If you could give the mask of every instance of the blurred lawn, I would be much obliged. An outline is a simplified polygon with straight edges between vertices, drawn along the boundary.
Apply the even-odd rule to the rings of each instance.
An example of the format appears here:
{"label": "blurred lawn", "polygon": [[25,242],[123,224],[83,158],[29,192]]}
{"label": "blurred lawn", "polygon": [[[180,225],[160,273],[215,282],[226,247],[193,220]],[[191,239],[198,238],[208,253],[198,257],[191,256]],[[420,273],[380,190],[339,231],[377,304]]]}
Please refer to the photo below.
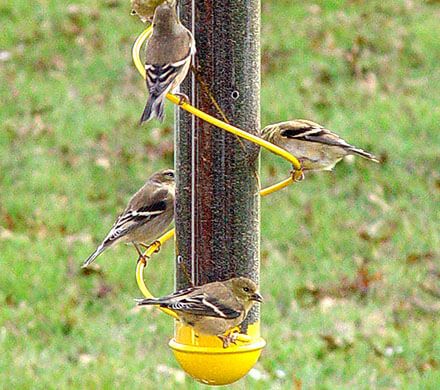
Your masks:
{"label": "blurred lawn", "polygon": [[[325,124],[351,142],[377,154],[386,162],[379,166],[360,159],[339,164],[334,173],[310,174],[302,184],[262,200],[262,292],[266,299],[262,310],[263,336],[269,341],[255,372],[231,388],[290,389],[302,383],[304,388],[335,389],[432,389],[440,387],[439,265],[440,124],[440,8],[437,1],[295,1],[263,1],[263,55],[262,125],[291,118],[309,118]],[[156,311],[134,310],[132,298],[140,295],[134,281],[133,249],[121,247],[100,257],[102,274],[82,275],[78,267],[102,237],[129,196],[158,168],[173,166],[171,104],[164,127],[153,121],[144,131],[136,126],[145,100],[144,85],[131,63],[130,48],[143,25],[129,16],[128,1],[76,1],[78,2],[6,0],[0,4],[0,182],[0,388],[204,388],[181,374],[166,344],[172,332],[172,321]],[[168,246],[149,271],[153,291],[164,293],[172,290],[171,267],[172,248]],[[262,181],[270,184],[287,175],[288,165],[263,152]]]}

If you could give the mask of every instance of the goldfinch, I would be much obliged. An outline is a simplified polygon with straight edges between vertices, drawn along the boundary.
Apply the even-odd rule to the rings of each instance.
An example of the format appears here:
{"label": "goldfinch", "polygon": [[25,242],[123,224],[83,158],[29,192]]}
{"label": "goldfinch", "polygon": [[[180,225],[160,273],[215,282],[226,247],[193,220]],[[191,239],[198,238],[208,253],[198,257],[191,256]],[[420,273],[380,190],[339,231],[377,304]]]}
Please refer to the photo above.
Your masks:
{"label": "goldfinch", "polygon": [[377,158],[373,155],[348,143],[336,134],[316,123],[308,120],[297,119],[270,125],[261,130],[261,134],[262,138],[286,150],[293,155],[298,158],[304,171],[309,170],[332,170],[335,165],[344,157],[348,155],[357,155],[375,162],[379,162]]}
{"label": "goldfinch", "polygon": [[228,331],[242,323],[245,319],[249,311],[255,302],[262,302],[262,297],[257,291],[257,285],[250,279],[243,277],[237,277],[225,281],[209,283],[201,286],[188,288],[160,298],[150,299],[140,299],[136,300],[138,305],[157,305],[174,311],[178,316],[181,322],[193,328],[196,334],[201,334],[217,336],[223,343],[223,347],[226,348],[230,342],[234,342],[234,338],[229,335],[225,335]]}
{"label": "goldfinch", "polygon": [[[147,22],[152,22],[154,12],[158,5],[164,2],[166,0],[131,0],[131,5],[132,9],[131,14],[136,15],[140,18],[142,22],[146,23]],[[172,4],[176,3],[172,0]],[[170,0],[167,1],[170,2]]]}
{"label": "goldfinch", "polygon": [[138,245],[149,244],[164,233],[174,218],[174,206],[175,186],[174,171],[170,169],[165,169],[153,174],[144,185],[130,200],[125,210],[117,219],[110,231],[102,242],[92,254],[87,258],[82,267],[86,267],[92,263],[102,252],[118,243],[132,243],[135,247],[139,255],[142,256]]}
{"label": "goldfinch", "polygon": [[177,16],[175,6],[166,2],[157,7],[154,15],[153,24],[153,31],[151,36],[146,43],[146,61],[145,65],[146,73],[146,83],[149,93],[149,97],[140,121],[142,123],[156,117],[162,122],[164,115],[164,101],[168,92],[174,92],[185,78],[189,70],[192,56],[195,52],[195,42],[191,32],[182,25]]}

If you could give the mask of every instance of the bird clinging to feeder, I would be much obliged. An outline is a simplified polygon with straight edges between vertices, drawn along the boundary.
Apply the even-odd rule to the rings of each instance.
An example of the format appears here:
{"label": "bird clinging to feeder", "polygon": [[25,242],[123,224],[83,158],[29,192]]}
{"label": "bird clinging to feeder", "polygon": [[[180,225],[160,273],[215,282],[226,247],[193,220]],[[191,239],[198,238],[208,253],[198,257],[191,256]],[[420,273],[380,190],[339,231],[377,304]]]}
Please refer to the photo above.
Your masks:
{"label": "bird clinging to feeder", "polygon": [[217,336],[222,340],[224,349],[235,341],[235,333],[225,335],[228,331],[242,323],[255,302],[262,302],[262,298],[258,291],[257,285],[250,279],[243,277],[238,277],[220,282],[213,282],[200,286],[187,288],[161,298],[141,299],[137,300],[138,305],[157,305],[174,311],[178,316],[180,321],[193,328],[196,334],[201,334]]}
{"label": "bird clinging to feeder", "polygon": [[332,170],[335,165],[344,157],[348,155],[358,155],[362,157],[375,162],[379,162],[375,156],[361,149],[349,144],[337,135],[324,127],[314,122],[307,120],[298,119],[295,120],[277,123],[265,127],[261,132],[262,138],[286,150],[298,158],[301,164],[302,170],[307,171]]}
{"label": "bird clinging to feeder", "polygon": [[133,243],[140,257],[143,257],[138,245],[142,245],[149,244],[163,234],[174,218],[174,208],[175,184],[174,171],[170,169],[166,169],[155,173],[151,176],[140,190],[132,197],[123,213],[118,217],[110,231],[102,242],[92,254],[87,258],[82,267],[86,267],[92,263],[102,252],[116,244],[121,243]]}
{"label": "bird clinging to feeder", "polygon": [[192,56],[195,52],[195,42],[193,36],[190,31],[183,26],[180,22],[176,12],[176,7],[171,3],[165,2],[156,8],[153,21],[153,32],[146,44],[146,60],[145,64],[146,76],[146,82],[149,93],[148,99],[140,121],[142,123],[156,117],[162,122],[164,115],[164,101],[168,92],[174,92],[185,78],[189,70]]}

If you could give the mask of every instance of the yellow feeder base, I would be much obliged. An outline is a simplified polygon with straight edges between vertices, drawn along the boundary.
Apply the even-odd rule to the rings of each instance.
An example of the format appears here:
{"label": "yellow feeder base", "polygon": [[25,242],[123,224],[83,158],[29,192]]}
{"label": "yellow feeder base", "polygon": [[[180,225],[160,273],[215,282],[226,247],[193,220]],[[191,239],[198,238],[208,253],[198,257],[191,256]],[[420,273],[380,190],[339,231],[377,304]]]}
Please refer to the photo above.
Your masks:
{"label": "yellow feeder base", "polygon": [[169,345],[173,351],[176,359],[184,371],[195,379],[205,384],[214,385],[223,385],[230,384],[244,377],[255,364],[257,362],[266,343],[260,336],[259,322],[248,326],[248,335],[239,335],[236,344],[232,344],[227,348],[223,348],[221,340],[214,336],[209,336],[201,335],[197,337],[191,327],[185,326],[176,321],[175,332],[175,338],[170,341]]}

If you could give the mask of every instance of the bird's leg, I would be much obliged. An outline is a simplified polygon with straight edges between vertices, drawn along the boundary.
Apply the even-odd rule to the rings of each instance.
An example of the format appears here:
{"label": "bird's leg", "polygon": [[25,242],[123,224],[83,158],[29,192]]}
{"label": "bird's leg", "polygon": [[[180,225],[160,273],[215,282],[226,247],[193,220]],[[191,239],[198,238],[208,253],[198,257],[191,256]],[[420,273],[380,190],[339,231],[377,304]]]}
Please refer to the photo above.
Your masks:
{"label": "bird's leg", "polygon": [[152,243],[156,246],[155,252],[153,253],[158,253],[161,249],[161,247],[162,243],[158,240],[156,240]]}
{"label": "bird's leg", "polygon": [[229,345],[230,344],[228,340],[228,337],[223,335],[218,335],[220,336],[216,336],[222,341],[223,347],[223,348],[227,348]]}
{"label": "bird's leg", "polygon": [[236,344],[237,339],[239,335],[239,332],[235,330],[227,335],[221,335],[217,336],[223,343],[223,348],[227,348],[231,345],[229,344]]}
{"label": "bird's leg", "polygon": [[191,104],[190,103],[189,97],[186,94],[178,92],[179,93],[173,93],[180,98],[179,99],[178,105],[181,106],[185,103],[187,104]]}
{"label": "bird's leg", "polygon": [[153,245],[157,246],[154,252],[154,253],[158,253],[160,251],[162,243],[158,240],[156,240],[151,243],[152,244],[147,245],[143,243],[139,243],[139,245],[143,247],[143,248],[147,250],[149,248]]}
{"label": "bird's leg", "polygon": [[139,256],[138,261],[142,261],[146,266],[148,260],[147,258],[142,252],[139,248],[137,244],[133,242],[133,246],[134,246]]}

